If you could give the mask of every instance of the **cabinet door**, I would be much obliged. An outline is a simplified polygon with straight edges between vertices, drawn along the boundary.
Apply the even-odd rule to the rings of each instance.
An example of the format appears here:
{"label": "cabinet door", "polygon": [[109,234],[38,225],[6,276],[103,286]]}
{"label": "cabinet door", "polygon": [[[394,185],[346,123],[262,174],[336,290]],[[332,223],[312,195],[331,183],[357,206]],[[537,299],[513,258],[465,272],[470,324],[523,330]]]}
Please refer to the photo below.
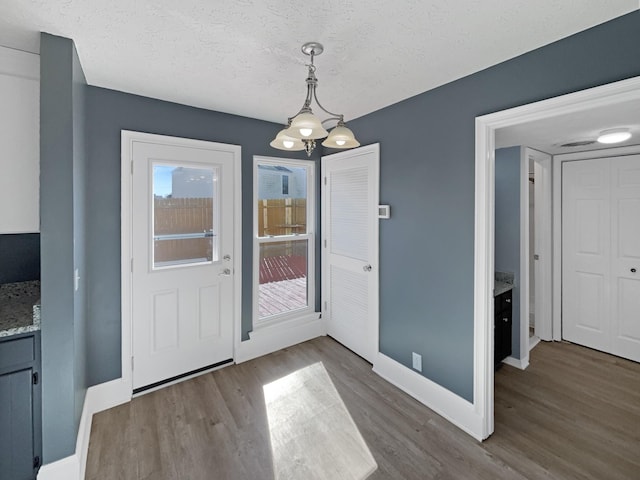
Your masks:
{"label": "cabinet door", "polygon": [[34,475],[33,461],[34,457],[33,442],[32,368],[0,375],[0,480],[26,480],[33,479]]}
{"label": "cabinet door", "polygon": [[501,355],[500,361],[501,361],[512,354],[512,314],[511,310],[507,310],[502,312],[496,320],[501,323],[501,333],[502,337],[501,342],[502,346]]}

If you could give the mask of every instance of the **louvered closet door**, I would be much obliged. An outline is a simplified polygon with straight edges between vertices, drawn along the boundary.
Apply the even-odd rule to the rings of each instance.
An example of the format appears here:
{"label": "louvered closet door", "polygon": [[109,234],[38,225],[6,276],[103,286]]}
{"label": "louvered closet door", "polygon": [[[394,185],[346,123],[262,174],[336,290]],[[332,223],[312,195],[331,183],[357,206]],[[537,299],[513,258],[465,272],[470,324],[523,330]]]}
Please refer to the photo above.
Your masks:
{"label": "louvered closet door", "polygon": [[377,216],[379,172],[379,149],[377,144],[327,156],[322,158],[322,220],[323,246],[322,250],[323,304],[323,317],[326,321],[328,334],[359,355],[372,363],[378,350],[378,287],[379,281],[378,258],[378,220]]}

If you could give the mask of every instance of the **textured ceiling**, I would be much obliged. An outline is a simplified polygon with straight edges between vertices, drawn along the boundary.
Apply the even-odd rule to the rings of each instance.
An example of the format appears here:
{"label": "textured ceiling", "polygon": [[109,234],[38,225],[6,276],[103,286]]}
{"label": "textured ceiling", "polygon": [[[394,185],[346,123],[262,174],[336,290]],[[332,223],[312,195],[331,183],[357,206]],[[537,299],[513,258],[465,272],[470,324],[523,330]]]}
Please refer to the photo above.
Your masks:
{"label": "textured ceiling", "polygon": [[74,39],[89,84],[195,106],[282,123],[300,108],[305,95],[306,59],[299,49],[306,40],[324,43],[325,53],[317,58],[318,96],[327,109],[344,113],[347,119],[355,118],[629,12],[639,7],[639,0],[461,0],[446,2],[439,0],[359,0],[350,2],[331,0],[311,4],[290,0],[0,0],[0,45],[38,53],[40,30]]}
{"label": "textured ceiling", "polygon": [[[496,148],[525,145],[553,155],[558,154],[604,149],[614,147],[640,144],[640,100],[630,101],[625,101],[562,115],[503,128],[496,130]],[[589,140],[596,140],[600,132],[611,128],[627,128],[633,136],[627,141],[619,144],[609,145],[596,143],[579,147],[561,147],[566,143]]]}

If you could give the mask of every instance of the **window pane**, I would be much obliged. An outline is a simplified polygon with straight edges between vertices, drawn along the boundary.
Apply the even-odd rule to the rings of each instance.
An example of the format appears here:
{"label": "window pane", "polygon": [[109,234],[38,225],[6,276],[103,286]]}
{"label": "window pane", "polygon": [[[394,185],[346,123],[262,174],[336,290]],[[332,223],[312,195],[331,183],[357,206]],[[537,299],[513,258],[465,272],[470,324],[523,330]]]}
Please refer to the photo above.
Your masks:
{"label": "window pane", "polygon": [[183,264],[204,263],[218,260],[218,242],[217,229],[218,210],[217,189],[218,171],[217,167],[203,168],[190,168],[156,163],[153,167],[153,216],[154,220],[153,239],[153,264],[154,268]]}
{"label": "window pane", "polygon": [[307,233],[307,168],[301,167],[259,164],[257,169],[258,179],[258,237],[298,234]]}
{"label": "window pane", "polygon": [[277,242],[261,243],[259,247],[260,251],[259,294],[259,319],[296,310],[307,307],[308,303],[307,284],[307,259],[308,239]]}

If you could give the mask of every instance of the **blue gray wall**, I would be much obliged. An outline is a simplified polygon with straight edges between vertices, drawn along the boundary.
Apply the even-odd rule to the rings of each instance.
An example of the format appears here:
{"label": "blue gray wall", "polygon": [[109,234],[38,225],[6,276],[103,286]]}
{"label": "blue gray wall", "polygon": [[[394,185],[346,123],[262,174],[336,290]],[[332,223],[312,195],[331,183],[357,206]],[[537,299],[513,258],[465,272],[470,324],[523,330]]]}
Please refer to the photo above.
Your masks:
{"label": "blue gray wall", "polygon": [[42,350],[43,462],[49,463],[74,453],[76,439],[86,388],[86,317],[85,306],[86,282],[81,282],[79,290],[74,292],[74,268],[78,268],[82,279],[84,277],[85,229],[84,214],[85,192],[84,99],[86,91],[86,83],[73,42],[67,39],[42,33],[40,51],[41,58],[40,123],[40,163],[41,270],[42,320],[41,345]]}
{"label": "blue gray wall", "polygon": [[495,151],[495,271],[514,273],[514,283],[512,305],[513,324],[512,335],[512,357],[521,358],[520,353],[520,233],[520,186],[521,170],[520,147],[511,147]]}
{"label": "blue gray wall", "polygon": [[475,118],[481,115],[640,75],[640,11],[632,13],[435,89],[349,122],[349,126],[364,145],[379,142],[381,150],[381,203],[392,205],[393,216],[380,224],[380,348],[383,353],[407,366],[411,367],[411,351],[419,353],[423,356],[423,375],[468,400],[473,402],[473,306],[474,166]]}
{"label": "blue gray wall", "polygon": [[[95,87],[88,87],[87,117],[89,166],[88,171],[88,186],[90,193],[87,204],[87,225],[89,292],[88,370],[90,384],[96,384],[120,377],[121,368],[120,247],[120,209],[121,129],[240,145],[242,149],[242,258],[243,266],[242,289],[242,335],[244,340],[252,327],[252,304],[253,160],[254,155],[281,157],[307,158],[303,151],[290,154],[270,147],[269,143],[282,126],[273,123],[201,109]],[[316,297],[316,310],[320,307],[319,288]],[[318,256],[316,285],[320,285]],[[319,252],[319,234],[315,246]],[[311,159],[318,160],[317,150]]]}
{"label": "blue gray wall", "polygon": [[4,234],[0,235],[0,284],[36,280],[40,279],[40,233],[27,233],[25,234]]}

